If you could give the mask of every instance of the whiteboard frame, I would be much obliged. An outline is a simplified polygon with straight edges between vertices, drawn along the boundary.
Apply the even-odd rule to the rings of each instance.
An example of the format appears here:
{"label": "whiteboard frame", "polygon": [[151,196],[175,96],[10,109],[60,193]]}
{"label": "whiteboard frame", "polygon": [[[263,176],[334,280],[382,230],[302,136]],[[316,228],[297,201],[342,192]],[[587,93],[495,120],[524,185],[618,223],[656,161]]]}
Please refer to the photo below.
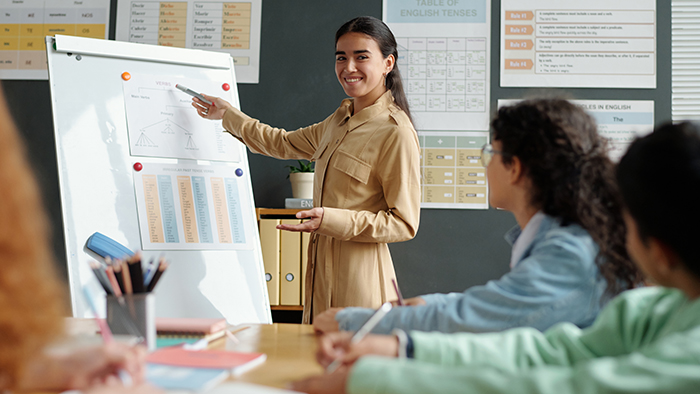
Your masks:
{"label": "whiteboard frame", "polygon": [[[59,35],[55,37],[46,37],[48,65],[68,275],[73,317],[88,317],[92,315],[82,297],[82,289],[85,285],[96,294],[103,294],[87,263],[92,257],[85,248],[86,237],[98,230],[133,250],[142,249],[132,173],[133,162],[163,163],[210,166],[217,165],[244,169],[244,175],[238,179],[243,190],[239,191],[243,213],[245,236],[250,238],[250,250],[202,251],[163,251],[172,264],[157,287],[156,315],[164,317],[224,317],[231,323],[272,323],[259,238],[246,147],[237,140],[239,162],[235,163],[130,156],[126,118],[122,92],[121,72],[128,69],[145,74],[223,81],[230,84],[233,105],[239,107],[233,60],[229,54]],[[145,259],[158,256],[160,251],[143,252]],[[98,314],[104,315],[104,305],[99,305]]]}

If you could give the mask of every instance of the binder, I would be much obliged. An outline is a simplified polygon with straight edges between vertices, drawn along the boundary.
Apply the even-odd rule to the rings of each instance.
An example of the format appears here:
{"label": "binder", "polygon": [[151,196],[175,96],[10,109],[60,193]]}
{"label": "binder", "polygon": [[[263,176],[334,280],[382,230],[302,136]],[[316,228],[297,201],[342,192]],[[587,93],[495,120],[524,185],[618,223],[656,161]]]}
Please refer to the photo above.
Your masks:
{"label": "binder", "polygon": [[275,228],[281,221],[278,219],[260,219],[259,225],[261,246],[268,292],[269,296],[270,305],[280,305],[280,235],[281,231]]}
{"label": "binder", "polygon": [[[297,232],[282,231],[280,237],[281,252],[280,257],[280,305],[301,305],[301,299],[301,233]],[[298,219],[282,219],[281,224],[298,224],[302,221]]]}
{"label": "binder", "polygon": [[306,277],[308,261],[308,250],[310,238],[310,233],[304,232],[301,237],[302,238],[301,245],[301,278],[300,276],[301,284],[301,305],[304,305],[306,288],[305,290],[306,281]]}

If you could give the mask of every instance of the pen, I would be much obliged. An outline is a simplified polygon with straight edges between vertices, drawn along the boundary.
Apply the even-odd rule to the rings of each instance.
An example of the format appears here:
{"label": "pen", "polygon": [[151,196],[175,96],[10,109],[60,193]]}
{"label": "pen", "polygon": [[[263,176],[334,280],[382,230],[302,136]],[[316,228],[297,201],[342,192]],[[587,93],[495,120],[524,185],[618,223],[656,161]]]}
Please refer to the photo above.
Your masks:
{"label": "pen", "polygon": [[[100,329],[100,333],[103,339],[106,344],[114,341],[113,336],[109,327],[104,320],[99,318],[97,312],[95,303],[87,287],[83,287],[83,293],[88,304],[91,310]],[[129,387],[133,385],[133,380],[130,374],[126,370],[122,369],[118,369],[117,373],[124,386]]]}
{"label": "pen", "polygon": [[[361,328],[353,335],[350,341],[350,345],[354,345],[360,342],[379,322],[391,309],[392,305],[389,301],[380,306]],[[342,356],[334,360],[326,369],[327,374],[333,373],[342,363]]]}
{"label": "pen", "polygon": [[165,270],[168,266],[168,263],[164,261],[160,261],[160,262],[156,271],[152,279],[149,283],[147,288],[147,292],[152,292],[160,278]]}
{"label": "pen", "polygon": [[201,94],[190,89],[182,85],[176,83],[175,87],[183,92],[195,97],[207,104],[212,105],[213,103],[205,98]]}
{"label": "pen", "polygon": [[404,306],[404,301],[401,293],[396,281],[396,279],[392,279],[392,281],[397,297],[397,305],[400,306]]}

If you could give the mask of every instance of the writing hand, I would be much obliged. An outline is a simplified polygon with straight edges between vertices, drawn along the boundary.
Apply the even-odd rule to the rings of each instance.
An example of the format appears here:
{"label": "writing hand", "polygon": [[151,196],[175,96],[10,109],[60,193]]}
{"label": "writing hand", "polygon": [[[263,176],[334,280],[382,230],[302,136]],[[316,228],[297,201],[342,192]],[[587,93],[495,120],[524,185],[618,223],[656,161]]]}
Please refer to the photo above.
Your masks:
{"label": "writing hand", "polygon": [[146,350],[142,346],[135,347],[117,343],[110,343],[105,345],[78,349],[67,353],[61,352],[43,354],[31,362],[20,380],[20,387],[29,391],[56,391],[72,389],[80,390],[106,381],[111,378],[116,378],[120,370],[128,372],[131,376],[133,382],[138,384],[144,380]]}
{"label": "writing hand", "polygon": [[357,344],[351,344],[351,339],[354,333],[346,332],[335,332],[326,334],[318,338],[318,345],[316,357],[319,364],[326,367],[336,359],[341,358],[344,365],[351,365],[360,357],[367,355],[379,355],[389,357],[398,357],[398,340],[395,336],[377,335],[368,335]]}
{"label": "writing hand", "polygon": [[306,378],[302,380],[294,382],[290,384],[290,389],[304,393],[315,394],[342,394],[346,393],[346,383],[349,372],[349,368],[345,367],[339,367],[337,370],[330,374],[319,375]]}
{"label": "writing hand", "polygon": [[212,102],[212,105],[207,104],[194,96],[192,100],[193,101],[192,105],[197,111],[199,115],[203,118],[213,120],[218,120],[222,119],[227,109],[232,107],[232,105],[226,101],[218,97],[210,96],[202,94],[206,99]]}
{"label": "writing hand", "polygon": [[335,318],[336,314],[344,308],[331,308],[314,317],[313,326],[314,329],[317,334],[321,334],[329,332],[335,332],[339,331],[339,327],[338,323]]}
{"label": "writing hand", "polygon": [[412,298],[404,299],[404,306],[416,306],[425,305],[427,304],[425,300],[421,297],[414,297]]}
{"label": "writing hand", "polygon": [[314,232],[319,228],[323,218],[324,209],[320,207],[316,207],[309,210],[301,211],[296,214],[296,217],[300,219],[310,219],[302,223],[294,225],[282,224],[276,226],[277,229],[289,231],[302,232]]}

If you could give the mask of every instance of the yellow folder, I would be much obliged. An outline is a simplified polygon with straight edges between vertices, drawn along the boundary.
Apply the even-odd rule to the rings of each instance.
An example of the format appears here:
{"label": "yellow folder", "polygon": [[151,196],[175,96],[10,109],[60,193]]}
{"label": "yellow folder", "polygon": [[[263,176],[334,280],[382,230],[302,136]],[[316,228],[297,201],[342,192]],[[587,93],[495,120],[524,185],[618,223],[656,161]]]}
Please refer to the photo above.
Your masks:
{"label": "yellow folder", "polygon": [[[280,305],[300,305],[301,303],[301,242],[301,233],[297,232],[282,231],[280,238],[281,242],[280,267],[281,271],[280,284]],[[302,222],[298,219],[282,219],[281,224],[298,224]]]}
{"label": "yellow folder", "polygon": [[281,231],[275,228],[280,223],[280,219],[260,219],[260,239],[265,271],[265,278],[267,283],[270,305],[280,305],[280,236]]}

